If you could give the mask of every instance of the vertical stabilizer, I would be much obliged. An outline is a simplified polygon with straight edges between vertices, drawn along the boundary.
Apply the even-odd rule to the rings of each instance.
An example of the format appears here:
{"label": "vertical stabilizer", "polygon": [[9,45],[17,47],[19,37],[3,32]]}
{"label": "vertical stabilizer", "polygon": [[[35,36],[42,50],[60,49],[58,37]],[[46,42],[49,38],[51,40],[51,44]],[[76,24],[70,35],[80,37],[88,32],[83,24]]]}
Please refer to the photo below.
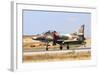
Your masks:
{"label": "vertical stabilizer", "polygon": [[82,25],[81,26],[78,31],[78,35],[79,35],[81,40],[85,40],[84,33],[85,25],[84,24]]}
{"label": "vertical stabilizer", "polygon": [[78,33],[84,35],[84,29],[85,25],[81,25],[80,29],[79,29]]}

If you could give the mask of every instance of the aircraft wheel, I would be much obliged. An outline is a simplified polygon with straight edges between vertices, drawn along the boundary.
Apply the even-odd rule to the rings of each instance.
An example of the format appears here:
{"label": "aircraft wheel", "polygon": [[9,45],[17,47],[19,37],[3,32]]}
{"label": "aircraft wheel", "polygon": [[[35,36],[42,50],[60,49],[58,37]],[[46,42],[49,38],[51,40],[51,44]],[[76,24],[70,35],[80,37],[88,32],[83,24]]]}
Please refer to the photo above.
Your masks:
{"label": "aircraft wheel", "polygon": [[67,50],[69,50],[70,46],[69,48],[69,44],[67,44],[67,48],[66,46]]}
{"label": "aircraft wheel", "polygon": [[62,50],[62,48],[64,47],[60,46],[60,50]]}
{"label": "aircraft wheel", "polygon": [[46,51],[48,51],[48,48],[46,48]]}

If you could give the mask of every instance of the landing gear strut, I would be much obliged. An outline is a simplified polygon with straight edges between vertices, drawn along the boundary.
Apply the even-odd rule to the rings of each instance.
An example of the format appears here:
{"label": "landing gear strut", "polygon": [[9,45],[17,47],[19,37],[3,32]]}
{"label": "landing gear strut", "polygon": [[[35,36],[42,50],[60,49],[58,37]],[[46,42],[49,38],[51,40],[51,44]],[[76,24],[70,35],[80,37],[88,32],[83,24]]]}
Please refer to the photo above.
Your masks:
{"label": "landing gear strut", "polygon": [[47,42],[46,47],[46,51],[48,51],[48,46],[49,42]]}
{"label": "landing gear strut", "polygon": [[60,50],[64,49],[63,48],[63,45],[61,43],[60,45]]}
{"label": "landing gear strut", "polygon": [[67,48],[66,46],[67,50],[69,50],[70,46],[69,48],[69,43],[67,43]]}

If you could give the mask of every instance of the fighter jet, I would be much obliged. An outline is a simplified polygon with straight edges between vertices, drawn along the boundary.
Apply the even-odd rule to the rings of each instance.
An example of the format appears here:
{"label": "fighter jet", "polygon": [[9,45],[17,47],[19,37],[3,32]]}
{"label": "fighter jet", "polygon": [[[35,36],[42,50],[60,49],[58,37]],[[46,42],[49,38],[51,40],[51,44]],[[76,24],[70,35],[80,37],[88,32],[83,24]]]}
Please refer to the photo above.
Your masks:
{"label": "fighter jet", "polygon": [[67,34],[61,34],[56,31],[52,31],[52,33],[50,30],[42,34],[40,34],[36,37],[31,38],[34,40],[39,40],[39,41],[47,43],[46,48],[46,50],[50,49],[48,48],[49,42],[53,42],[52,46],[53,45],[55,45],[59,44],[61,46],[59,47],[61,51],[63,49],[63,45],[67,45],[66,48],[66,49],[70,49],[69,45],[75,44],[74,45],[80,44],[85,45],[86,44],[84,34],[84,29],[85,25],[81,25],[81,26],[78,31],[73,33]]}

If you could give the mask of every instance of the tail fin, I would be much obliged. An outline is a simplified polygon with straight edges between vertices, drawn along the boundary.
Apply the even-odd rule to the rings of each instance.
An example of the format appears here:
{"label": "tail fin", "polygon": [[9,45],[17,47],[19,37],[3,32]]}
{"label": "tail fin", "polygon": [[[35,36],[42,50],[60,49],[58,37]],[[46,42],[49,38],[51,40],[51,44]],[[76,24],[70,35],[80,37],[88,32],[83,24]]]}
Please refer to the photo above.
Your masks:
{"label": "tail fin", "polygon": [[84,33],[85,25],[81,25],[80,29],[78,31],[78,35],[79,35],[81,40],[85,40]]}
{"label": "tail fin", "polygon": [[84,35],[84,29],[85,25],[81,25],[81,26],[78,31],[78,34],[83,35]]}

